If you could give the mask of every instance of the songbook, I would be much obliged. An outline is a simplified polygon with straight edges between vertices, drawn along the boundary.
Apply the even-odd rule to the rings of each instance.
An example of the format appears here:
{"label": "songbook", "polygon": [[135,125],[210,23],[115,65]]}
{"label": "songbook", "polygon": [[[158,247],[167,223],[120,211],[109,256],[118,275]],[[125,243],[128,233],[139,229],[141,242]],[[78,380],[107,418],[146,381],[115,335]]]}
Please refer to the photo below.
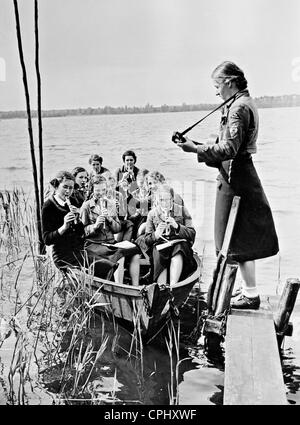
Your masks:
{"label": "songbook", "polygon": [[171,240],[167,242],[160,244],[156,245],[156,249],[159,251],[165,249],[174,245],[179,242],[186,241],[186,239],[175,239]]}
{"label": "songbook", "polygon": [[137,246],[133,243],[129,241],[123,240],[125,241],[121,241],[114,244],[114,246],[122,248],[133,248]]}

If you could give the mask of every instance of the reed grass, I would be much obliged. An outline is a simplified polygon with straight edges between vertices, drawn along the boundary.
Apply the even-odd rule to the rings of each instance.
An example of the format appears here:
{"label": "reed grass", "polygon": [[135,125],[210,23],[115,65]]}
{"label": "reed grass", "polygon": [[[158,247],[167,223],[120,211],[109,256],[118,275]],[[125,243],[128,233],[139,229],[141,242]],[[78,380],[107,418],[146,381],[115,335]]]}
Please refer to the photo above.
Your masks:
{"label": "reed grass", "polygon": [[[94,298],[97,294],[92,293],[91,281],[86,278],[80,279],[70,273],[69,277],[62,276],[54,267],[48,254],[43,256],[39,255],[37,229],[34,220],[32,200],[27,197],[22,189],[15,189],[11,191],[0,191],[0,224],[3,236],[0,241],[1,271],[1,290],[7,287],[6,301],[10,303],[14,302],[14,314],[13,319],[17,324],[18,318],[22,321],[24,329],[17,328],[14,348],[12,353],[8,376],[9,388],[9,402],[13,404],[24,404],[26,400],[26,387],[31,382],[29,375],[30,362],[34,357],[39,370],[47,370],[56,365],[60,365],[61,369],[62,392],[60,398],[66,395],[66,388],[63,382],[67,368],[72,371],[72,390],[67,392],[73,398],[78,395],[82,398],[97,363],[107,348],[108,336],[103,325],[102,336],[102,342],[99,349],[95,349],[91,341],[86,342],[87,334],[93,315],[94,308],[98,305]],[[33,270],[32,283],[25,301],[21,300],[20,280],[24,266],[28,261],[32,262]],[[7,269],[13,277],[8,280]],[[27,333],[31,335],[31,341],[26,337]],[[117,337],[113,342],[116,346]],[[86,276],[82,270],[81,276]]]}

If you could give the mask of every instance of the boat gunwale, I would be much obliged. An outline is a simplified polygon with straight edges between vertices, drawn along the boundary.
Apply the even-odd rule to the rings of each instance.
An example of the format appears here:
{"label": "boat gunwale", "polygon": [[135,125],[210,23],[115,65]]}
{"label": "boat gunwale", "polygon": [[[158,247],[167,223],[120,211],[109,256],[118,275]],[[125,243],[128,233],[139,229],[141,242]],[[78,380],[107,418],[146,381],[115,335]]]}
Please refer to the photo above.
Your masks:
{"label": "boat gunwale", "polygon": [[[85,272],[84,272],[87,276],[93,279],[91,285],[98,289],[103,290],[110,292],[109,289],[104,287],[105,286],[115,287],[116,289],[125,290],[130,290],[131,294],[127,294],[125,295],[137,296],[141,296],[141,292],[146,286],[146,288],[157,284],[157,282],[153,282],[148,285],[142,285],[136,286],[109,281],[109,280],[97,277]],[[201,260],[199,256],[196,252],[193,252],[193,255],[197,264],[195,271],[189,276],[183,280],[178,282],[170,287],[171,290],[175,290],[193,282],[193,280],[197,280],[199,277],[199,271],[201,264]],[[76,271],[75,274],[80,274],[81,271]],[[96,281],[100,286],[94,284]]]}

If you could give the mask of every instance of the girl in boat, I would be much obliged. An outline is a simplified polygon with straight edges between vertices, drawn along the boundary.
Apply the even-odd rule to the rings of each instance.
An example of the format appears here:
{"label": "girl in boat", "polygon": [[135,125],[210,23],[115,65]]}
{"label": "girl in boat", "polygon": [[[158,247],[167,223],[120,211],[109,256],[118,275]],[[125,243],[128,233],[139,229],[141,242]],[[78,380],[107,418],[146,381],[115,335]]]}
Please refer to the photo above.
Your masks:
{"label": "girl in boat", "polygon": [[202,143],[196,143],[176,132],[173,139],[185,152],[193,152],[197,154],[198,162],[204,162],[208,165],[219,169],[215,210],[215,241],[217,255],[221,249],[233,197],[237,195],[241,197],[240,205],[228,255],[229,259],[238,262],[243,280],[242,294],[234,298],[232,304],[233,308],[248,309],[258,309],[260,304],[260,297],[256,286],[255,267],[255,260],[275,255],[279,249],[277,236],[270,207],[252,160],[252,156],[257,150],[257,139],[259,122],[257,108],[247,89],[247,81],[242,70],[234,63],[226,61],[222,63],[213,71],[212,76],[217,96],[221,96],[224,101],[232,99],[224,108],[221,120],[219,137],[214,144]]}
{"label": "girl in boat", "polygon": [[133,223],[129,220],[128,213],[128,206],[132,201],[132,194],[137,188],[136,177],[139,170],[136,165],[137,158],[135,152],[131,150],[128,150],[123,153],[122,157],[123,163],[122,167],[117,168],[114,175],[117,184],[115,189],[120,192],[124,200],[124,204],[126,213],[121,223],[121,231],[118,236],[118,240],[126,240],[131,241],[133,237]]}
{"label": "girl in boat", "polygon": [[[139,239],[140,245],[142,250],[146,245],[147,253],[150,257],[152,265],[152,277],[155,282],[173,285],[179,281],[186,278],[195,267],[192,248],[195,238],[196,232],[194,228],[190,214],[185,206],[179,206],[175,209],[174,198],[174,190],[166,184],[162,184],[157,189],[155,196],[155,206],[149,213],[147,218],[145,235],[142,235]],[[170,242],[164,249],[160,249],[160,244]]]}
{"label": "girl in boat", "polygon": [[46,245],[52,246],[52,257],[55,265],[61,270],[65,272],[70,267],[90,266],[94,261],[94,272],[97,277],[109,278],[116,267],[115,263],[92,256],[87,255],[84,251],[84,227],[78,216],[78,208],[71,204],[69,199],[74,189],[75,180],[74,175],[67,171],[60,171],[50,183],[55,192],[51,194],[45,202],[42,209],[42,219],[43,239]]}
{"label": "girl in boat", "polygon": [[[107,198],[107,182],[104,177],[100,176],[93,181],[93,194],[90,200],[85,201],[81,208],[80,216],[84,226],[85,236],[85,248],[89,255],[104,258],[116,264],[117,262],[123,264],[125,257],[129,263],[129,272],[133,286],[139,284],[139,261],[140,257],[138,247],[131,243],[129,247],[118,246],[115,241],[114,234],[119,233],[121,229],[121,225],[117,213],[116,202]],[[116,271],[114,275],[116,282],[122,283],[123,277],[123,267],[121,266]]]}
{"label": "girl in boat", "polygon": [[125,219],[127,209],[126,205],[126,201],[124,200],[123,196],[116,188],[117,184],[115,178],[112,173],[108,171],[108,172],[103,173],[102,176],[106,179],[107,185],[107,193],[106,195],[108,199],[115,202],[116,204],[118,218],[119,218],[120,222]]}
{"label": "girl in boat", "polygon": [[[153,171],[146,175],[146,185],[150,193],[150,196],[152,200],[152,206],[154,201],[155,197],[155,194],[158,188],[161,184],[166,183],[166,179],[164,175],[158,171]],[[184,204],[182,197],[178,194],[174,192],[174,204],[176,208],[178,205],[183,206]]]}
{"label": "girl in boat", "polygon": [[125,191],[124,184],[122,192],[117,189],[117,183],[115,177],[109,172],[107,172],[102,174],[107,182],[107,197],[112,200],[116,202],[117,211],[117,215],[119,219],[121,226],[121,231],[117,234],[115,236],[116,241],[131,241],[133,238],[133,231],[134,223],[128,219],[128,204],[132,198],[132,195],[127,191],[128,185]]}
{"label": "girl in boat", "polygon": [[96,178],[104,173],[109,171],[108,169],[102,166],[103,160],[101,156],[97,154],[94,154],[90,156],[89,161],[88,161],[90,166],[91,164],[92,169],[89,174],[89,179],[88,192],[87,199],[89,199],[92,194],[92,183],[94,178]]}
{"label": "girl in boat", "polygon": [[103,158],[100,156],[96,154],[94,154],[90,156],[89,161],[89,165],[91,165],[92,169],[92,170],[89,177],[91,178],[95,176],[98,176],[104,173],[105,172],[110,171],[102,165],[103,161]]}
{"label": "girl in boat", "polygon": [[117,190],[129,192],[130,194],[137,189],[136,178],[139,169],[135,166],[137,159],[135,152],[131,150],[128,150],[123,153],[122,157],[123,163],[122,167],[117,168],[115,172],[115,176],[117,184]]}
{"label": "girl in boat", "polygon": [[77,207],[78,208],[80,208],[83,203],[87,198],[88,194],[88,172],[82,167],[77,167],[73,168],[72,173],[75,179],[75,183],[73,192],[71,196],[70,197],[71,204]]}
{"label": "girl in boat", "polygon": [[134,224],[132,237],[134,240],[144,232],[146,227],[146,223],[147,217],[152,205],[151,198],[151,194],[148,184],[147,186],[146,178],[150,171],[146,169],[141,169],[137,174],[136,180],[138,188],[132,193],[132,200],[128,206],[129,218]]}

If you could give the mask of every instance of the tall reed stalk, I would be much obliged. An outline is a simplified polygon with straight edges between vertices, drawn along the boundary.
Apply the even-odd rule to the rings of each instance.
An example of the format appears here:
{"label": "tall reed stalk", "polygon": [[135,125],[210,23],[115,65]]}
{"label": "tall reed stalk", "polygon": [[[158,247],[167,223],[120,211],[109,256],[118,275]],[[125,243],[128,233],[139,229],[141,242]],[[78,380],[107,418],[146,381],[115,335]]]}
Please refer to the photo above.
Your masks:
{"label": "tall reed stalk", "polygon": [[23,51],[21,31],[19,15],[18,4],[17,0],[13,0],[15,14],[17,38],[19,55],[23,78],[23,82],[26,102],[26,106],[28,127],[30,149],[34,187],[35,198],[36,208],[36,218],[38,233],[38,242],[39,240],[38,249],[39,253],[43,252],[42,251],[43,243],[41,223],[41,205],[39,189],[37,168],[35,155],[33,134],[32,125],[31,109],[30,104],[30,99],[27,76],[26,68],[25,64]]}
{"label": "tall reed stalk", "polygon": [[[38,126],[39,152],[39,177],[40,201],[41,207],[43,206],[44,190],[44,182],[43,159],[43,138],[42,121],[41,96],[42,98],[41,89],[41,78],[39,62],[39,23],[38,4],[38,0],[34,0],[34,11],[35,33],[35,63],[37,83],[37,104]],[[45,251],[44,250],[44,244],[41,248],[41,252]]]}

